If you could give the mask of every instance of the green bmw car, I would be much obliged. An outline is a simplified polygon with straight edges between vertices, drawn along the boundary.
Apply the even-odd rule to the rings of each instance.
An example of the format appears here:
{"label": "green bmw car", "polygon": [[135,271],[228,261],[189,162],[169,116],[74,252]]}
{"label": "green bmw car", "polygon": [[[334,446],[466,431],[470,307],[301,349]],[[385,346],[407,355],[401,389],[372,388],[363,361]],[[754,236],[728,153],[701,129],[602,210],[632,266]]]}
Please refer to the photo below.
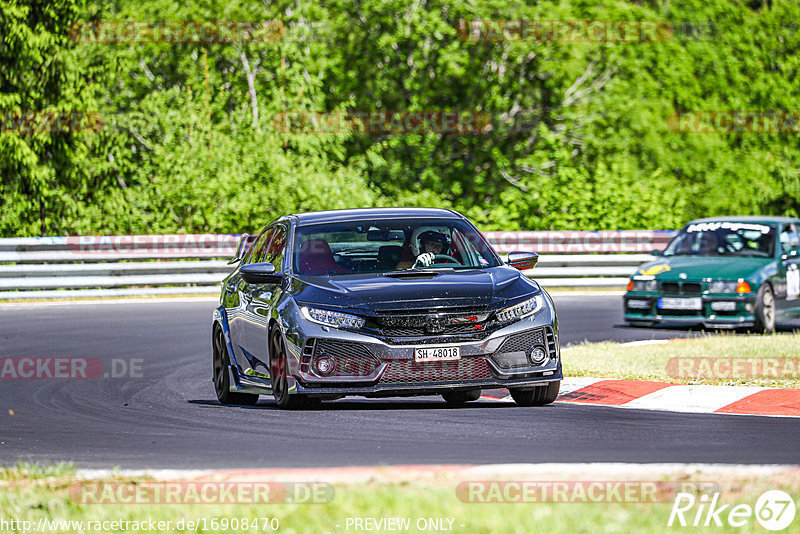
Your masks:
{"label": "green bmw car", "polygon": [[641,266],[631,278],[624,296],[624,317],[629,324],[647,326],[659,324],[684,325],[702,325],[713,328],[751,328],[764,333],[773,331],[777,323],[800,317],[800,218],[753,216],[700,219],[690,222],[673,238],[663,252],[655,251],[656,259]]}

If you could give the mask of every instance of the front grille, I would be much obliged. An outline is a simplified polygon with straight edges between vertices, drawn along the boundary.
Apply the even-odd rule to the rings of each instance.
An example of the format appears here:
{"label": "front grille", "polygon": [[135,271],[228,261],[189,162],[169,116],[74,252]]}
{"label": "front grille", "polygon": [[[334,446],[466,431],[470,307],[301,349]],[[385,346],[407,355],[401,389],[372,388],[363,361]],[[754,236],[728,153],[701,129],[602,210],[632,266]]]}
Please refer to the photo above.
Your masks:
{"label": "front grille", "polygon": [[557,345],[555,335],[551,327],[545,327],[545,336],[546,334],[548,352],[551,359],[557,359],[558,355]]}
{"label": "front grille", "polygon": [[[374,322],[374,327],[378,335],[393,339],[398,338],[438,338],[450,336],[467,336],[471,339],[481,339],[487,336],[493,324],[489,319],[490,312],[487,312],[485,307],[471,307],[452,307],[444,309],[438,308],[430,309],[426,308],[398,310],[378,310]],[[434,325],[429,320],[430,316],[435,316]],[[453,323],[449,322],[459,319],[465,322]]]}
{"label": "front grille", "polygon": [[702,284],[695,282],[684,282],[681,288],[682,294],[689,295],[700,295],[702,292]]}
{"label": "front grille", "polygon": [[335,340],[318,339],[314,341],[313,354],[313,362],[308,366],[313,370],[317,361],[324,357],[331,358],[335,364],[333,372],[322,375],[335,377],[350,376],[367,376],[373,373],[381,363],[367,348],[360,344]]}
{"label": "front grille", "polygon": [[[380,330],[386,337],[423,337],[433,335],[423,327],[385,327]],[[442,332],[435,335],[449,335],[470,334],[481,331],[481,329],[476,330],[474,324],[468,324],[464,325],[451,325],[445,326]]]}
{"label": "front grille", "polygon": [[478,341],[488,336],[492,331],[486,331],[479,334],[469,335],[435,336],[429,335],[422,337],[410,337],[404,338],[400,337],[392,338],[387,338],[388,342],[393,345],[409,345],[432,344],[457,344],[474,341]]}
{"label": "front grille", "polygon": [[699,282],[661,282],[661,291],[666,294],[677,295],[702,295],[702,284]]}
{"label": "front grille", "polygon": [[661,282],[661,289],[663,293],[672,294],[680,294],[680,284],[676,282]]}
{"label": "front grille", "polygon": [[395,384],[403,383],[439,382],[480,380],[491,378],[491,367],[484,357],[471,357],[458,360],[433,362],[417,362],[413,360],[396,360],[391,362],[381,379],[381,383],[391,383]]}
{"label": "front grille", "polygon": [[531,365],[527,358],[529,351],[536,346],[540,346],[547,351],[550,358],[557,358],[557,353],[555,335],[550,327],[546,327],[526,331],[509,336],[501,345],[494,354],[493,359],[500,367],[505,369],[512,368],[527,367]]}
{"label": "front grille", "polygon": [[533,330],[529,330],[509,336],[501,345],[496,352],[500,353],[515,352],[523,352],[527,353],[533,346],[538,345],[544,347],[545,344],[542,329],[537,329]]}

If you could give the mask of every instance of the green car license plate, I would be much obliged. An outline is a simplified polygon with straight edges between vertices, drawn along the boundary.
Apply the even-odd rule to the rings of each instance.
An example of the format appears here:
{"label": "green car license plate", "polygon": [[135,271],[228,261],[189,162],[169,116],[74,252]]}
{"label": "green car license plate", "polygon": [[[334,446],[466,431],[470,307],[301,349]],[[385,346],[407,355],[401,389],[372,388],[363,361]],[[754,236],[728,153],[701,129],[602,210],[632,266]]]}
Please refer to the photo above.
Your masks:
{"label": "green car license plate", "polygon": [[658,300],[658,309],[681,310],[702,310],[702,300],[700,297],[682,298],[677,298],[663,297]]}

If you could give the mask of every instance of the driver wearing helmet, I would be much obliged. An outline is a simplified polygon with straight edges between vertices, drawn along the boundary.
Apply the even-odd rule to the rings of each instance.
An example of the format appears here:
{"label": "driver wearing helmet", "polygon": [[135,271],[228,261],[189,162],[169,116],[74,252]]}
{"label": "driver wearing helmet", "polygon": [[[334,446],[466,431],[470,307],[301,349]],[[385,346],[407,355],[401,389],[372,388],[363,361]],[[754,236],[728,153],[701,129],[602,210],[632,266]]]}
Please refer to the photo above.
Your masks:
{"label": "driver wearing helmet", "polygon": [[698,254],[710,254],[717,253],[720,244],[717,234],[713,232],[704,232],[699,235],[698,250]]}
{"label": "driver wearing helmet", "polygon": [[418,249],[420,253],[417,257],[415,262],[412,268],[427,267],[436,262],[436,256],[446,255],[451,257],[451,240],[450,236],[444,233],[433,230],[428,230],[418,235]]}

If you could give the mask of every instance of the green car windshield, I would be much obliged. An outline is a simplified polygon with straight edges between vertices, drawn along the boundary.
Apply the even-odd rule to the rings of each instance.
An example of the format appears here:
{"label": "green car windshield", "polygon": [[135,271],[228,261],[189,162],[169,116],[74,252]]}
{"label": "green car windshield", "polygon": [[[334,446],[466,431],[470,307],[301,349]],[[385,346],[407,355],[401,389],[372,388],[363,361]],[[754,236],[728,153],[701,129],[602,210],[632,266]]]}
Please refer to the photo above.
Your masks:
{"label": "green car windshield", "polygon": [[664,256],[696,255],[711,256],[739,256],[772,257],[774,253],[776,230],[774,226],[754,223],[724,222],[691,223],[679,233],[670,243],[663,253]]}

